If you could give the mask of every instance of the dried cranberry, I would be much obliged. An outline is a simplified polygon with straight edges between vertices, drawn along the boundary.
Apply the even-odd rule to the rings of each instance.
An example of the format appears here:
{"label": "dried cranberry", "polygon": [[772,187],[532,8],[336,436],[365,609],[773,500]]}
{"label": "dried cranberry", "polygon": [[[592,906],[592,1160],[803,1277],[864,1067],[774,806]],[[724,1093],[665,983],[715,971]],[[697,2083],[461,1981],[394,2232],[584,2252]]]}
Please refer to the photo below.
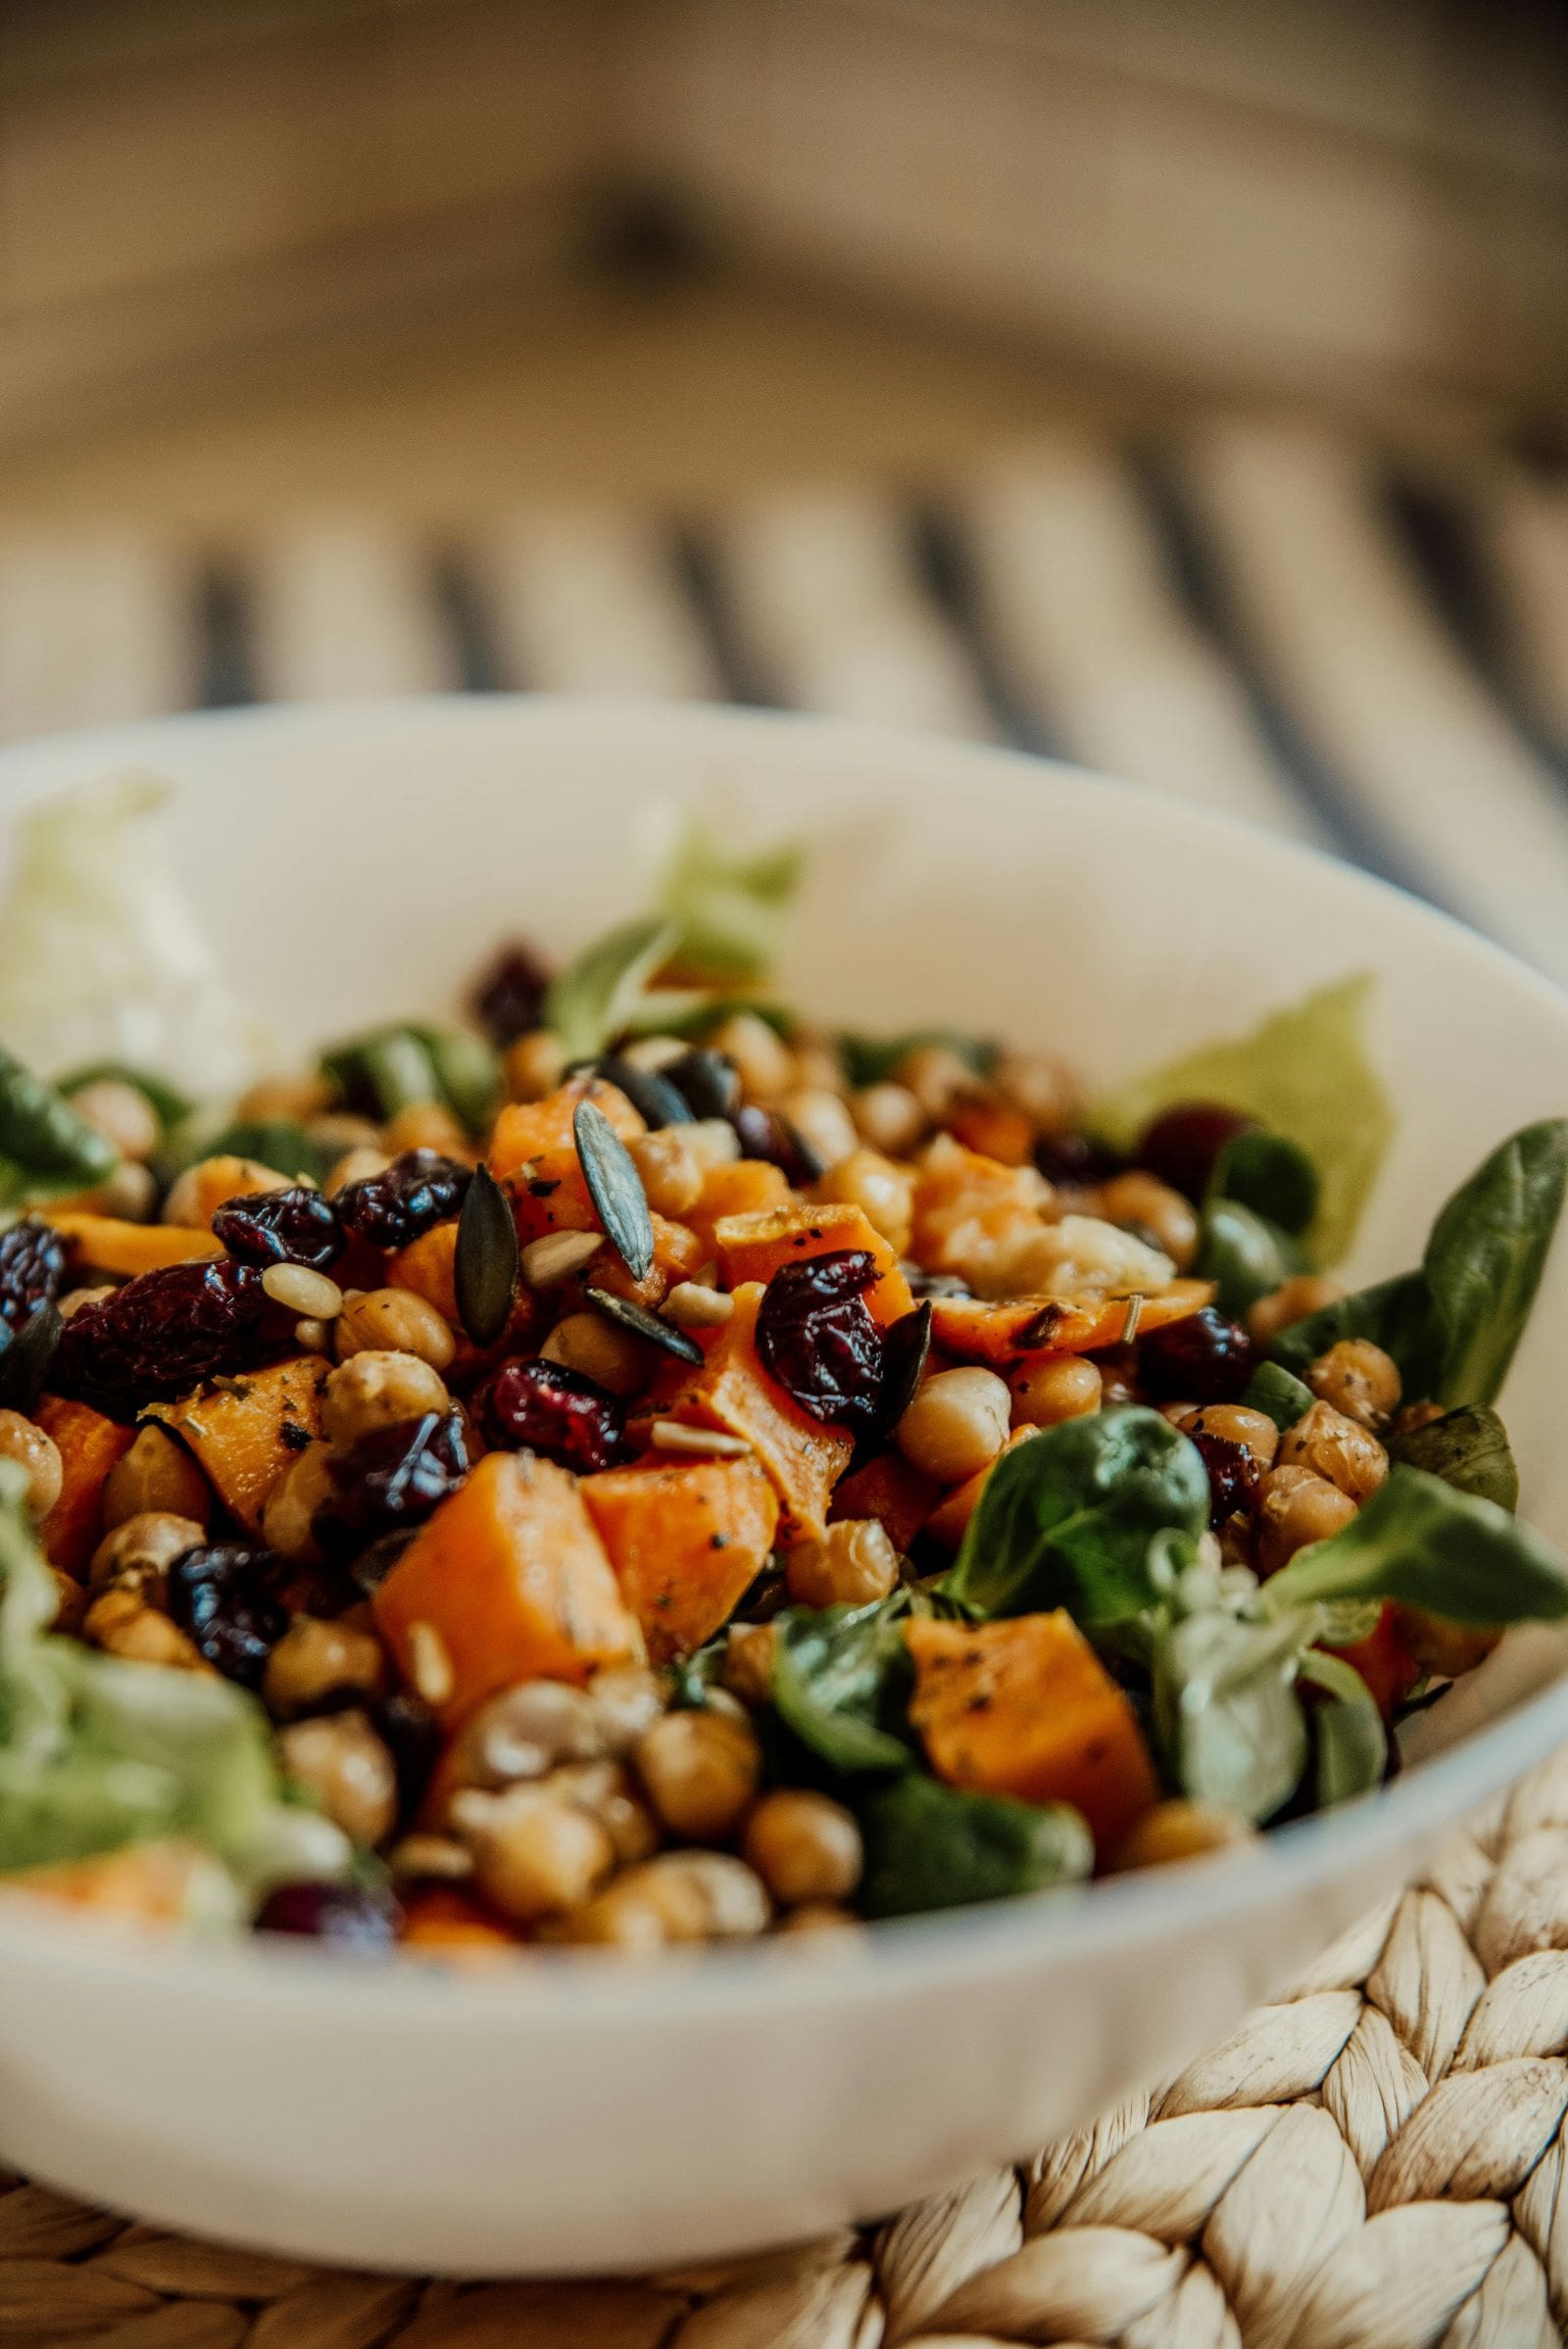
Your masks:
{"label": "dried cranberry", "polygon": [[740,1142],[743,1156],[778,1165],[792,1185],[800,1189],[815,1181],[827,1170],[821,1157],[793,1124],[779,1112],[749,1104],[737,1108],[730,1118]]}
{"label": "dried cranberry", "polygon": [[55,1302],[64,1284],[67,1249],[62,1237],[46,1224],[31,1218],[20,1221],[0,1235],[0,1318],[19,1330],[41,1304]]}
{"label": "dried cranberry", "polygon": [[173,1265],[139,1276],[95,1305],[83,1306],[68,1321],[50,1371],[55,1392],[87,1402],[118,1418],[130,1418],[148,1400],[176,1398],[202,1379],[249,1367],[262,1348],[261,1324],[269,1302],[258,1268],[225,1259]]}
{"label": "dried cranberry", "polygon": [[279,1263],[292,1263],[322,1271],[338,1258],[346,1242],[334,1204],[320,1193],[304,1185],[270,1192],[243,1195],[228,1201],[212,1215],[212,1231],[234,1259],[263,1267]]}
{"label": "dried cranberry", "polygon": [[391,1753],[398,1782],[400,1816],[406,1817],[419,1807],[444,1743],[442,1730],[432,1710],[413,1690],[399,1689],[372,1708],[373,1724]]}
{"label": "dried cranberry", "polygon": [[1201,1456],[1209,1482],[1211,1493],[1210,1525],[1218,1528],[1236,1513],[1249,1513],[1259,1489],[1262,1473],[1258,1460],[1247,1445],[1216,1434],[1192,1429],[1189,1437]]}
{"label": "dried cranberry", "polygon": [[345,1187],[336,1197],[337,1211],[348,1230],[382,1249],[399,1249],[459,1211],[473,1175],[471,1169],[434,1150],[419,1148],[397,1156],[381,1174]]}
{"label": "dried cranberry", "polygon": [[629,1456],[624,1410],[618,1400],[579,1373],[559,1364],[539,1360],[504,1365],[491,1383],[485,1402],[486,1421],[493,1440],[506,1448],[527,1448],[579,1473],[591,1473],[616,1464]]}
{"label": "dried cranberry", "polygon": [[1205,1197],[1219,1154],[1241,1134],[1254,1129],[1257,1120],[1218,1103],[1198,1101],[1179,1104],[1161,1114],[1147,1129],[1138,1150],[1138,1161],[1160,1179],[1198,1203]]}
{"label": "dried cranberry", "polygon": [[288,1612],[275,1593],[284,1570],[283,1562],[266,1548],[236,1543],[194,1546],[174,1560],[168,1573],[169,1608],[173,1620],[187,1631],[206,1660],[225,1677],[252,1688],[259,1688],[270,1651],[288,1629]]}
{"label": "dried cranberry", "polygon": [[339,1947],[381,1950],[395,1942],[403,1921],[401,1907],[387,1888],[376,1884],[305,1881],[282,1885],[270,1894],[256,1920],[256,1930],[320,1939]]}
{"label": "dried cranberry", "polygon": [[1254,1349],[1246,1330],[1208,1305],[1186,1317],[1150,1333],[1137,1344],[1138,1376],[1145,1393],[1156,1400],[1189,1400],[1200,1403],[1235,1400],[1247,1386],[1254,1364]]}
{"label": "dried cranberry", "polygon": [[1128,1164],[1124,1156],[1087,1134],[1073,1129],[1040,1137],[1034,1147],[1034,1162],[1039,1171],[1051,1181],[1066,1185],[1086,1185],[1109,1178]]}
{"label": "dried cranberry", "polygon": [[757,1345],[765,1368],[803,1409],[819,1421],[858,1433],[874,1426],[884,1374],[884,1338],[862,1296],[878,1275],[869,1250],[837,1250],[783,1265],[770,1279],[758,1314]]}
{"label": "dried cranberry", "polygon": [[469,998],[471,1009],[495,1046],[503,1050],[540,1025],[544,1000],[551,982],[551,974],[524,942],[514,940],[505,945],[475,982]]}
{"label": "dried cranberry", "polygon": [[323,1547],[348,1554],[391,1531],[421,1523],[466,1476],[469,1464],[461,1422],[456,1414],[431,1412],[369,1431],[341,1455],[329,1455],[328,1466],[335,1491],[318,1510],[313,1529]]}

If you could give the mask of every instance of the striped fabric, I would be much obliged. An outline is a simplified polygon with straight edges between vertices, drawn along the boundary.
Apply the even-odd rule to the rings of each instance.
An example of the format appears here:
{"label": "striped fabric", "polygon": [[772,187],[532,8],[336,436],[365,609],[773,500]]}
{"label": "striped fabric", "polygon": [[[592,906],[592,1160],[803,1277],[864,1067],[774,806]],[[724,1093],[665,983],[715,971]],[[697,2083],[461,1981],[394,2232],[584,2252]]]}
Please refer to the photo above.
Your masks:
{"label": "striped fabric", "polygon": [[186,706],[467,687],[731,698],[1006,741],[1069,758],[1327,847],[1440,903],[1568,984],[1568,476],[1540,461],[1497,451],[1405,460],[1316,430],[1222,418],[1154,446],[1059,436],[976,468],[935,497],[843,484],[742,500],[703,519],[580,511],[506,514],[436,545],[364,514],[279,525],[219,563],[126,531],[0,533],[0,735],[21,736]]}

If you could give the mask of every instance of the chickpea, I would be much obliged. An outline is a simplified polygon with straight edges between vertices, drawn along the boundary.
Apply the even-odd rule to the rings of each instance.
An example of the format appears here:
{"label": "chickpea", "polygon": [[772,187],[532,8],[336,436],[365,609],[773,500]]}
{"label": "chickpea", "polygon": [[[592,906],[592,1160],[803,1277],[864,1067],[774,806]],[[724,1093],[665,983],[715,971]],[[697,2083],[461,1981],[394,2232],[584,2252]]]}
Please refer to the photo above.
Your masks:
{"label": "chickpea", "polygon": [[57,1601],[56,1611],[49,1628],[62,1635],[78,1636],[82,1631],[88,1606],[88,1594],[81,1585],[61,1569],[51,1566],[49,1571],[55,1587]]}
{"label": "chickpea", "polygon": [[214,1499],[204,1474],[188,1451],[162,1428],[151,1423],[140,1430],[128,1450],[110,1473],[103,1493],[103,1523],[110,1530],[128,1518],[148,1512],[167,1513],[208,1524]]}
{"label": "chickpea", "polygon": [[305,1123],[324,1113],[331,1096],[328,1084],[318,1072],[301,1075],[269,1077],[256,1083],[242,1095],[234,1107],[237,1119],[250,1121],[288,1120]]}
{"label": "chickpea", "polygon": [[387,1856],[393,1876],[405,1882],[458,1883],[466,1881],[473,1876],[473,1857],[466,1847],[452,1837],[431,1833],[416,1832],[403,1836]]}
{"label": "chickpea", "polygon": [[1368,1498],[1388,1477],[1388,1454],[1371,1431],[1325,1401],[1318,1401],[1280,1438],[1277,1456],[1281,1465],[1303,1465],[1339,1488],[1358,1504]]}
{"label": "chickpea", "polygon": [[155,1152],[162,1137],[161,1121],[152,1103],[140,1089],[121,1079],[102,1078],[81,1086],[70,1096],[72,1107],[110,1141],[124,1160],[143,1162]]}
{"label": "chickpea", "polygon": [[1339,1299],[1345,1294],[1341,1285],[1322,1275],[1298,1275],[1287,1280],[1281,1287],[1256,1300],[1247,1315],[1248,1330],[1257,1346],[1266,1346],[1284,1329]]}
{"label": "chickpea", "polygon": [[824,1935],[863,1935],[865,1928],[862,1920],[848,1908],[825,1902],[808,1902],[789,1911],[779,1922],[776,1929],[779,1933],[792,1936]]}
{"label": "chickpea", "polygon": [[1336,1344],[1311,1363],[1306,1380],[1313,1393],[1347,1416],[1373,1430],[1386,1425],[1399,1404],[1401,1390],[1400,1373],[1389,1354],[1367,1340],[1346,1340]]}
{"label": "chickpea", "polygon": [[139,1591],[129,1588],[113,1588],[104,1591],[88,1608],[81,1625],[81,1638],[111,1654],[123,1659],[205,1673],[211,1669],[192,1640],[164,1614],[145,1602]]}
{"label": "chickpea", "polygon": [[88,1573],[88,1587],[95,1592],[119,1586],[134,1590],[145,1604],[164,1605],[168,1570],[174,1560],[206,1540],[206,1528],[198,1521],[164,1512],[144,1512],[124,1520],[101,1541],[91,1557]]}
{"label": "chickpea", "polygon": [[1173,1863],[1257,1840],[1256,1831],[1244,1815],[1225,1806],[1183,1798],[1172,1798],[1157,1803],[1144,1813],[1114,1852],[1110,1865],[1117,1872]]}
{"label": "chickpea", "polygon": [[677,1221],[697,1203],[703,1186],[703,1169],[696,1155],[687,1146],[678,1125],[634,1138],[626,1147],[640,1177],[651,1209]]}
{"label": "chickpea", "polygon": [[702,1843],[723,1842],[737,1830],[756,1793],[760,1768],[760,1753],[750,1725],[711,1710],[686,1710],[665,1714],[643,1735],[635,1749],[636,1769],[662,1821],[675,1835]]}
{"label": "chickpea", "polygon": [[621,1048],[618,1056],[632,1066],[648,1073],[660,1074],[684,1057],[692,1048],[688,1042],[670,1035],[657,1034],[631,1040]]}
{"label": "chickpea", "polygon": [[608,1750],[603,1721],[589,1692],[565,1683],[537,1679],[520,1683],[489,1699],[467,1718],[455,1740],[449,1763],[456,1786],[494,1790],[524,1780],[539,1780],[559,1764],[595,1760]]}
{"label": "chickpea", "polygon": [[453,1332],[436,1308],[412,1291],[384,1287],[346,1299],[335,1325],[335,1343],[339,1363],[363,1351],[389,1351],[411,1354],[442,1373],[453,1361],[457,1346]]}
{"label": "chickpea", "polygon": [[263,1509],[262,1534],[269,1549],[296,1564],[320,1564],[323,1554],[316,1539],[315,1522],[318,1510],[336,1493],[329,1468],[328,1446],[319,1441],[295,1457],[270,1490]]}
{"label": "chickpea", "polygon": [[842,1098],[845,1086],[845,1073],[841,1053],[829,1033],[797,1029],[793,1040],[798,1086],[824,1090]]}
{"label": "chickpea", "polygon": [[781,1106],[784,1115],[827,1168],[855,1152],[859,1139],[847,1105],[839,1092],[814,1085],[798,1086],[784,1097]]}
{"label": "chickpea", "polygon": [[567,1936],[574,1941],[600,1943],[635,1953],[655,1950],[671,1942],[754,1937],[766,1931],[771,1913],[765,1888],[751,1867],[725,1853],[677,1850],[628,1869],[610,1888],[570,1920]]}
{"label": "chickpea", "polygon": [[1275,1422],[1264,1413],[1237,1404],[1211,1404],[1200,1407],[1185,1406],[1173,1422],[1188,1435],[1212,1435],[1244,1446],[1264,1469],[1272,1466],[1280,1444],[1280,1432]]}
{"label": "chickpea", "polygon": [[213,1212],[232,1198],[289,1188],[292,1177],[255,1161],[220,1155],[191,1165],[175,1179],[164,1201],[161,1218],[164,1224],[190,1229],[209,1229]]}
{"label": "chickpea", "polygon": [[928,1123],[942,1124],[959,1101],[977,1091],[974,1071],[955,1051],[943,1045],[919,1046],[904,1055],[893,1071],[894,1079],[914,1097]]}
{"label": "chickpea", "polygon": [[869,1147],[860,1146],[832,1161],[815,1189],[815,1197],[824,1201],[858,1206],[875,1229],[901,1256],[908,1249],[912,1228],[914,1180],[911,1172]]}
{"label": "chickpea", "polygon": [[1005,1053],[999,1062],[992,1081],[1003,1100],[1025,1114],[1040,1133],[1055,1133],[1071,1124],[1080,1107],[1079,1089],[1065,1063],[1042,1054]]}
{"label": "chickpea", "polygon": [[577,1371],[616,1395],[628,1395],[646,1383],[650,1366],[648,1345],[594,1311],[569,1314],[557,1325],[540,1349],[542,1358]]}
{"label": "chickpea", "polygon": [[343,1624],[299,1615],[269,1656],[263,1685],[265,1699],[274,1716],[283,1720],[310,1713],[346,1693],[371,1695],[381,1690],[387,1674],[380,1640],[372,1634]]}
{"label": "chickpea", "polygon": [[9,1459],[24,1471],[26,1479],[25,1503],[35,1522],[47,1516],[62,1494],[64,1472],[61,1454],[50,1435],[21,1413],[10,1409],[0,1409],[0,1458]]}
{"label": "chickpea", "polygon": [[1272,1469],[1264,1481],[1256,1518],[1258,1566],[1265,1576],[1283,1567],[1298,1550],[1337,1532],[1356,1516],[1356,1504],[1337,1487],[1301,1464],[1285,1464]]}
{"label": "chickpea", "polygon": [[640,1665],[618,1665],[604,1668],[593,1677],[588,1688],[605,1752],[618,1760],[628,1755],[644,1733],[665,1710],[665,1690],[657,1674]]}
{"label": "chickpea", "polygon": [[159,1199],[159,1186],[149,1167],[132,1159],[123,1159],[91,1197],[96,1212],[126,1221],[144,1223],[152,1220]]}
{"label": "chickpea", "polygon": [[1103,1218],[1119,1226],[1140,1225],[1182,1272],[1196,1257],[1199,1241],[1199,1218],[1191,1203],[1178,1192],[1143,1170],[1134,1170],[1108,1180],[1100,1191],[1099,1211]]}
{"label": "chickpea", "polygon": [[397,1774],[390,1752],[365,1713],[358,1709],[295,1722],[278,1733],[276,1742],[284,1775],[314,1796],[324,1814],[354,1841],[370,1847],[384,1839],[396,1824],[398,1809]]}
{"label": "chickpea", "polygon": [[855,1891],[864,1866],[861,1836],[854,1816],[845,1807],[817,1793],[796,1789],[780,1789],[762,1796],[749,1816],[743,1839],[743,1854],[779,1905],[789,1909],[808,1902],[842,1901]]}
{"label": "chickpea", "polygon": [[455,1796],[451,1805],[452,1825],[473,1854],[475,1880],[483,1895],[508,1918],[518,1924],[582,1908],[613,1869],[616,1854],[606,1826],[592,1811],[542,1786],[519,1784],[498,1794],[469,1789]]}
{"label": "chickpea", "polygon": [[548,1790],[586,1809],[601,1822],[610,1839],[617,1866],[631,1865],[650,1857],[659,1848],[659,1829],[648,1807],[639,1797],[627,1771],[617,1762],[606,1760],[565,1764],[552,1772],[544,1783]]}
{"label": "chickpea", "polygon": [[327,1376],[322,1393],[322,1433],[331,1444],[345,1448],[373,1430],[432,1411],[445,1412],[451,1405],[446,1386],[436,1370],[416,1354],[373,1349],[356,1353]]}
{"label": "chickpea", "polygon": [[956,1485],[978,1473],[1003,1451],[1008,1433],[1012,1398],[1004,1382],[994,1372],[979,1367],[961,1367],[936,1373],[924,1382],[896,1427],[896,1441],[909,1464],[944,1485]]}
{"label": "chickpea", "polygon": [[1479,1665],[1500,1641],[1501,1629],[1457,1624],[1420,1609],[1400,1605],[1396,1610],[1397,1636],[1408,1652],[1425,1671],[1446,1679],[1455,1679]]}
{"label": "chickpea", "polygon": [[728,1691],[748,1705],[760,1705],[770,1700],[775,1639],[773,1624],[766,1622],[755,1624],[731,1623],[726,1634],[726,1650],[721,1672],[722,1685]]}
{"label": "chickpea", "polygon": [[1446,1415],[1444,1405],[1428,1400],[1406,1404],[1397,1411],[1393,1424],[1393,1432],[1400,1436],[1410,1434],[1435,1423]]}
{"label": "chickpea", "polygon": [[695,1121],[681,1128],[682,1138],[688,1150],[692,1151],[705,1173],[714,1167],[735,1162],[741,1155],[740,1141],[735,1129],[726,1119],[711,1118]]}
{"label": "chickpea", "polygon": [[439,1102],[413,1103],[396,1112],[383,1128],[385,1146],[394,1155],[419,1149],[429,1149],[466,1163],[472,1157],[466,1132],[449,1108]]}
{"label": "chickpea", "polygon": [[1013,1426],[1049,1427],[1076,1417],[1091,1415],[1101,1408],[1103,1377],[1098,1364],[1087,1357],[1065,1354],[1026,1359],[1006,1380],[1011,1399],[1011,1418]]}
{"label": "chickpea", "polygon": [[708,1040],[710,1049],[723,1053],[736,1065],[745,1098],[756,1102],[774,1103],[791,1086],[795,1075],[794,1057],[771,1026],[756,1012],[740,1011],[723,1020]]}
{"label": "chickpea", "polygon": [[328,1196],[335,1197],[351,1185],[373,1179],[386,1171],[392,1156],[375,1143],[355,1143],[341,1155],[328,1173],[325,1189]]}
{"label": "chickpea", "polygon": [[895,1159],[906,1155],[915,1148],[931,1124],[919,1101],[906,1085],[885,1081],[869,1087],[851,1097],[851,1111],[861,1138],[867,1146]]}
{"label": "chickpea", "polygon": [[503,1061],[503,1077],[510,1101],[528,1102],[540,1101],[559,1088],[564,1076],[566,1056],[559,1038],[550,1030],[541,1028],[522,1035],[508,1049]]}
{"label": "chickpea", "polygon": [[899,1580],[900,1558],[885,1529],[878,1519],[841,1520],[827,1526],[822,1541],[808,1541],[790,1549],[784,1562],[789,1595],[796,1604],[817,1609],[841,1603],[860,1605],[888,1595]]}

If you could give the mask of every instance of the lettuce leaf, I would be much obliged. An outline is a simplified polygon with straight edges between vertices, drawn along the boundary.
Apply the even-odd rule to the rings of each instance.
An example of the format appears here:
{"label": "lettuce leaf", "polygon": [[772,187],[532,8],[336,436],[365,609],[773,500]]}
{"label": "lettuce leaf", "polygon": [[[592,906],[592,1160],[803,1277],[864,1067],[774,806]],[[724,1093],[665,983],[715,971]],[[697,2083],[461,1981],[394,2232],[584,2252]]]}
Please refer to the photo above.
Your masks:
{"label": "lettuce leaf", "polygon": [[705,817],[694,813],[677,840],[666,865],[655,907],[678,932],[673,957],[687,974],[718,984],[749,983],[766,976],[776,956],[784,924],[804,871],[805,852],[797,843],[778,844],[758,853],[737,855],[727,851],[715,829]]}

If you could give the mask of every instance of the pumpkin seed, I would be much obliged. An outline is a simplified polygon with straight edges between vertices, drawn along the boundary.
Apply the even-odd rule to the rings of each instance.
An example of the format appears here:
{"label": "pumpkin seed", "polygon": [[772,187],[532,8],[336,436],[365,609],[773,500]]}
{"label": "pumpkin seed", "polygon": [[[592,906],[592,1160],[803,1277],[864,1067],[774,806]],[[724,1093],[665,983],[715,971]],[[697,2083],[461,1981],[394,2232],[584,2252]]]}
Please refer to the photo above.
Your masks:
{"label": "pumpkin seed", "polygon": [[592,1201],[609,1240],[635,1280],[642,1280],[653,1266],[656,1239],[645,1191],[633,1160],[606,1116],[594,1103],[584,1098],[574,1111],[573,1130],[579,1159]]}
{"label": "pumpkin seed", "polygon": [[927,1300],[894,1322],[888,1330],[884,1342],[882,1377],[876,1406],[876,1431],[885,1432],[895,1427],[913,1398],[920,1382],[930,1352],[933,1307]]}
{"label": "pumpkin seed", "polygon": [[612,1055],[600,1062],[598,1074],[620,1091],[642,1116],[652,1131],[676,1124],[695,1122],[695,1112],[680,1091],[661,1073],[641,1068],[618,1055]]}
{"label": "pumpkin seed", "polygon": [[633,1334],[652,1343],[685,1362],[701,1365],[704,1357],[701,1347],[682,1331],[637,1304],[613,1293],[590,1285],[585,1288],[586,1298],[596,1309]]}
{"label": "pumpkin seed", "polygon": [[9,1336],[0,1354],[0,1406],[29,1413],[43,1388],[65,1326],[63,1319],[53,1302],[38,1307],[16,1336]]}
{"label": "pumpkin seed", "polygon": [[717,1118],[727,1119],[740,1101],[741,1088],[738,1070],[725,1053],[696,1048],[663,1071],[666,1081],[684,1097],[698,1119]]}
{"label": "pumpkin seed", "polygon": [[482,1162],[475,1170],[461,1210],[454,1264],[454,1283],[460,1320],[468,1338],[479,1346],[493,1346],[502,1336],[510,1318],[519,1276],[519,1248],[514,1220],[506,1195]]}

